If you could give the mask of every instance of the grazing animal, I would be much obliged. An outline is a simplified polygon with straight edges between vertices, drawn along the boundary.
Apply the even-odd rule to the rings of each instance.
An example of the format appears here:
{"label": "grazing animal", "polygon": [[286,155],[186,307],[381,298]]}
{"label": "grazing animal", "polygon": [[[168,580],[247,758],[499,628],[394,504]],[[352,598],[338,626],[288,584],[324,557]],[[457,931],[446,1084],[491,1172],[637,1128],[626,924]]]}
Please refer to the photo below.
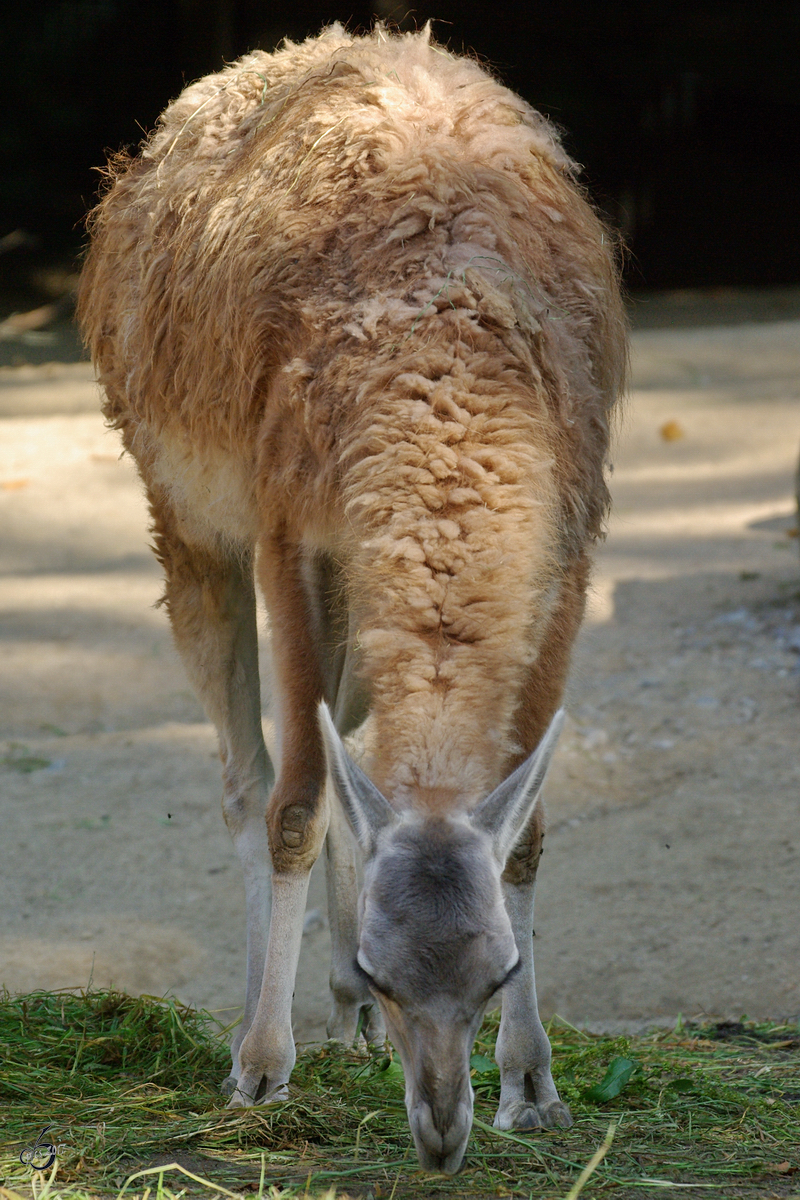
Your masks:
{"label": "grazing animal", "polygon": [[[332,951],[330,1036],[352,1042],[360,1027],[373,1042],[387,1030],[403,1061],[409,1122],[423,1167],[457,1171],[472,1127],[469,1053],[487,1003],[501,991],[499,1129],[568,1126],[572,1120],[552,1081],[549,1044],[536,1009],[532,940],[534,882],[544,828],[538,794],[556,739],[570,648],[581,620],[591,552],[608,506],[603,470],[612,409],[626,374],[625,330],[611,240],[574,181],[574,169],[549,123],[472,61],[452,55],[421,34],[354,37],[335,24],[316,39],[244,58],[188,87],[168,108],[138,157],[112,162],[106,193],[91,219],[92,239],[81,283],[80,318],[106,397],[104,410],[138,464],[147,491],[173,635],[193,685],[218,731],[224,783],[223,812],[243,868],[246,891],[247,976],[244,1018],[232,1046],[231,1106],[284,1098],[295,1059],[290,1010],[311,866],[326,843]],[[262,740],[254,580],[268,608],[277,742],[274,766]],[[350,760],[340,740],[370,713],[366,774]],[[356,840],[365,863],[359,897]]]}

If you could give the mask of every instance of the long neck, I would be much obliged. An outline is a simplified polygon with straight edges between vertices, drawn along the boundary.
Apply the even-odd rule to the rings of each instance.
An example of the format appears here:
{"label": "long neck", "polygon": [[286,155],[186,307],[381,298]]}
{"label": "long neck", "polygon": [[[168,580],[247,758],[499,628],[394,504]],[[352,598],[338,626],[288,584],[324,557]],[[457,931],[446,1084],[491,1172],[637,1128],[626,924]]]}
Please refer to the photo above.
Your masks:
{"label": "long neck", "polygon": [[348,482],[350,508],[361,542],[349,579],[359,619],[358,639],[372,699],[374,749],[370,770],[378,786],[397,803],[438,809],[470,805],[497,782],[514,748],[514,716],[523,674],[537,653],[537,634],[545,622],[558,576],[555,490],[544,409],[529,391],[519,394],[497,379],[477,380],[455,361],[449,374],[434,381],[402,377],[405,395],[386,395],[369,428],[369,454],[351,467]]}

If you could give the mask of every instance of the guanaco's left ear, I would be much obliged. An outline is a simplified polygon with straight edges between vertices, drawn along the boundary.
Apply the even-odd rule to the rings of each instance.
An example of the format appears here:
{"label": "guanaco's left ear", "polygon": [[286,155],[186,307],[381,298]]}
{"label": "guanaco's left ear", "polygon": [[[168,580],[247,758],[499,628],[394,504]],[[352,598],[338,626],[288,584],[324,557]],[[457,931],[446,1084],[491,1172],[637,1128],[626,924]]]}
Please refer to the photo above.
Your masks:
{"label": "guanaco's left ear", "polygon": [[486,832],[492,839],[495,857],[504,866],[508,856],[534,810],[564,722],[564,709],[559,709],[553,718],[537,749],[472,812],[471,821],[473,826]]}
{"label": "guanaco's left ear", "polygon": [[335,727],[327,705],[322,701],[319,706],[319,721],[325,747],[328,770],[338,797],[353,832],[364,854],[368,857],[374,852],[379,834],[384,828],[397,822],[397,814],[383,795],[367,776],[353,761],[348,754]]}

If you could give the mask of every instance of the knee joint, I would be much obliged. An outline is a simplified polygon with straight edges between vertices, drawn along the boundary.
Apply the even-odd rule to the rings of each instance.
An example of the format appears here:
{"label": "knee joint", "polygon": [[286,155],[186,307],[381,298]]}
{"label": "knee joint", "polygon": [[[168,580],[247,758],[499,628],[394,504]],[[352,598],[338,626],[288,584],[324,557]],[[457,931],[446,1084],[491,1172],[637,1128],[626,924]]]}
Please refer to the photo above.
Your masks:
{"label": "knee joint", "polygon": [[327,812],[322,788],[314,785],[301,789],[293,788],[288,796],[279,784],[271,796],[267,817],[269,844],[274,869],[279,872],[309,869],[318,856],[322,846],[327,828]]}
{"label": "knee joint", "polygon": [[223,818],[230,833],[234,836],[243,831],[252,820],[263,820],[266,809],[266,790],[262,785],[256,784],[245,790],[240,788],[233,789],[228,786],[226,781],[223,790],[222,802]]}
{"label": "knee joint", "polygon": [[519,840],[508,857],[503,875],[505,881],[514,884],[532,883],[535,879],[541,854],[544,835],[544,824],[543,817],[537,808]]}

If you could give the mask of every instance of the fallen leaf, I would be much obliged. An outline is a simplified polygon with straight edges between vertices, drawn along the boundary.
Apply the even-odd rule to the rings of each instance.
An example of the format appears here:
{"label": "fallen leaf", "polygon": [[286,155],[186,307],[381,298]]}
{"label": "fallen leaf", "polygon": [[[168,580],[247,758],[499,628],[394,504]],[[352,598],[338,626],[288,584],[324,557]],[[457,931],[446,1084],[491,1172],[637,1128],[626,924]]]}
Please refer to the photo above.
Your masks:
{"label": "fallen leaf", "polygon": [[622,1057],[617,1057],[611,1062],[602,1080],[598,1083],[584,1092],[584,1098],[598,1103],[605,1102],[616,1097],[629,1082],[636,1069],[636,1065],[632,1060]]}

